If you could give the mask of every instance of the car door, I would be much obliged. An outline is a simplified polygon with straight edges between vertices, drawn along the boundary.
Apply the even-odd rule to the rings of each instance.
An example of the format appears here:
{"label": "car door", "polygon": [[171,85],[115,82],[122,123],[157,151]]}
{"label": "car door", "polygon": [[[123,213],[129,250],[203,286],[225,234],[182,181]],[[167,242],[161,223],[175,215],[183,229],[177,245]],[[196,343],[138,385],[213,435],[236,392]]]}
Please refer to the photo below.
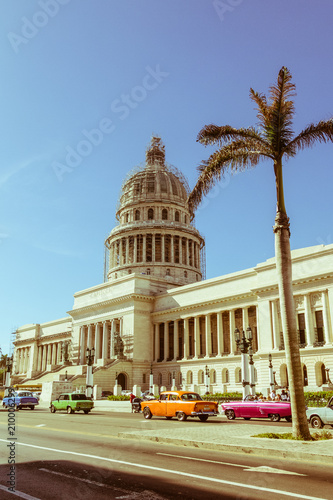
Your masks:
{"label": "car door", "polygon": [[66,395],[60,395],[58,401],[57,409],[61,410],[65,410],[66,408],[66,396],[68,399],[68,396]]}
{"label": "car door", "polygon": [[167,401],[167,415],[165,416],[173,417],[177,414],[176,413],[177,400],[179,400],[179,398],[177,394],[169,394],[169,397]]}
{"label": "car door", "polygon": [[159,416],[167,416],[167,406],[168,394],[161,394],[158,400],[158,401],[155,402],[154,409],[154,415]]}

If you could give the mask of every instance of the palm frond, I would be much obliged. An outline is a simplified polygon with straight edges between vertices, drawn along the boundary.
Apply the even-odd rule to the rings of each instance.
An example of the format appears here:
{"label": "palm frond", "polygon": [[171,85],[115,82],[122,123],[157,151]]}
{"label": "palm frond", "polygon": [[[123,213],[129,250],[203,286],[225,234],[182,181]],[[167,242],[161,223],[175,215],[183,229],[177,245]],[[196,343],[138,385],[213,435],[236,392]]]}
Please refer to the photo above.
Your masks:
{"label": "palm frond", "polygon": [[290,156],[292,156],[300,150],[302,150],[308,147],[312,147],[316,142],[333,142],[333,117],[332,119],[319,121],[317,124],[310,124],[293,139],[288,145],[286,149],[286,153]]}
{"label": "palm frond", "polygon": [[261,125],[266,126],[269,119],[269,108],[267,104],[267,100],[265,95],[261,93],[254,91],[251,87],[250,92],[250,98],[256,103],[258,111],[257,116]]}
{"label": "palm frond", "polygon": [[217,182],[221,180],[227,171],[234,173],[256,166],[262,157],[270,157],[270,149],[263,147],[261,143],[257,143],[258,148],[255,148],[255,141],[245,141],[239,140],[231,143],[218,150],[210,156],[208,160],[204,161],[199,165],[198,170],[200,174],[196,184],[191,193],[188,199],[188,206],[192,214],[200,204],[203,198]]}
{"label": "palm frond", "polygon": [[244,128],[237,129],[229,125],[221,126],[211,124],[202,128],[197,137],[197,141],[205,145],[218,143],[222,144],[227,142],[231,140],[235,140],[243,138],[249,138],[253,137],[260,138],[260,134],[254,127]]}

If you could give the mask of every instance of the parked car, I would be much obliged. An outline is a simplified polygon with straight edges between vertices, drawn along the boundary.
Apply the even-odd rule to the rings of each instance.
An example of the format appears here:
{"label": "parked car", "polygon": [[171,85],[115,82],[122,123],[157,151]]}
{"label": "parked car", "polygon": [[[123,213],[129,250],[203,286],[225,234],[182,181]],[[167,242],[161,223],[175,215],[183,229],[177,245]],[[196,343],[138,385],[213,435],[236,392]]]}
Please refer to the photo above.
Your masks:
{"label": "parked car", "polygon": [[107,397],[113,395],[113,392],[111,391],[104,390],[106,391],[102,391],[101,396],[102,397]]}
{"label": "parked car", "polygon": [[237,418],[243,418],[248,421],[252,418],[270,418],[274,422],[278,422],[281,418],[285,418],[289,423],[291,420],[291,406],[289,402],[262,401],[264,402],[256,401],[233,401],[235,402],[222,403],[221,406],[222,413],[230,420]]}
{"label": "parked car", "polygon": [[216,416],[218,413],[218,402],[203,401],[200,395],[196,393],[187,391],[167,391],[161,393],[158,399],[141,402],[141,409],[143,412],[144,418],[149,419],[153,416],[161,416],[170,419],[176,417],[181,421],[185,421],[189,417],[198,417],[203,423],[207,420],[209,416]]}
{"label": "parked car", "polygon": [[326,425],[331,425],[333,428],[333,397],[331,397],[326,407],[312,407],[308,408],[306,412],[307,418],[313,428],[319,429]]}
{"label": "parked car", "polygon": [[76,411],[82,411],[86,414],[88,414],[94,406],[93,401],[84,394],[76,393],[64,393],[59,396],[56,400],[52,401],[50,405],[50,409],[51,413],[55,413],[57,411],[67,411],[68,414],[73,413]]}
{"label": "parked car", "polygon": [[8,396],[3,399],[3,407],[12,407],[18,410],[24,408],[29,408],[34,411],[35,406],[39,404],[38,399],[29,391],[17,391]]}

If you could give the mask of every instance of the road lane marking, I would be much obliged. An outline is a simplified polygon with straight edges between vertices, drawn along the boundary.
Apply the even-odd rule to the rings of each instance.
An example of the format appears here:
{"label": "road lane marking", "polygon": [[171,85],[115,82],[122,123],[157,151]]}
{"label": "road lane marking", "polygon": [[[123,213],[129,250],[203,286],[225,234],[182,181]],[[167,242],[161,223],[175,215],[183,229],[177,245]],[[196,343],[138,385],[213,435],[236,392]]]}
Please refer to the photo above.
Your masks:
{"label": "road lane marking", "polygon": [[[49,451],[57,453],[77,456],[99,460],[120,465],[121,464],[127,466],[135,467],[141,469],[151,470],[163,473],[164,474],[172,474],[205,481],[233,486],[248,489],[278,494],[280,496],[287,496],[296,498],[299,500],[329,500],[322,497],[316,497],[304,495],[297,493],[286,492],[280,489],[265,488],[263,487],[219,479],[178,471],[136,463],[113,459],[100,456],[69,451],[39,446],[26,443],[18,442],[19,446],[31,447],[36,449]],[[1,442],[6,442],[8,440],[0,439]]]}
{"label": "road lane marking", "polygon": [[40,425],[35,425],[35,427],[43,427],[47,425],[45,424],[38,424]]}
{"label": "road lane marking", "polygon": [[13,491],[8,490],[8,487],[1,485],[0,486],[0,490],[6,491],[6,492],[27,500],[41,500],[40,498],[34,497],[22,492],[18,491],[17,490]]}
{"label": "road lane marking", "polygon": [[[74,480],[78,480],[84,482],[94,485],[104,487],[102,488],[107,488],[114,489],[113,487],[103,483],[101,483],[87,479],[83,478],[79,478],[79,477],[67,474],[54,471],[44,468],[40,468],[39,470],[45,472],[64,477]],[[114,488],[115,489],[117,489],[123,492],[127,490],[121,490],[118,488]]]}
{"label": "road lane marking", "polygon": [[277,473],[293,475],[306,476],[305,474],[298,473],[264,466],[255,467],[239,464],[228,463],[220,461],[216,461],[212,460],[185,456],[170,454],[158,452],[157,455],[162,455],[167,456],[174,457],[178,459],[184,459],[198,461],[211,463],[236,467],[239,467],[248,471],[262,472],[273,473]]}

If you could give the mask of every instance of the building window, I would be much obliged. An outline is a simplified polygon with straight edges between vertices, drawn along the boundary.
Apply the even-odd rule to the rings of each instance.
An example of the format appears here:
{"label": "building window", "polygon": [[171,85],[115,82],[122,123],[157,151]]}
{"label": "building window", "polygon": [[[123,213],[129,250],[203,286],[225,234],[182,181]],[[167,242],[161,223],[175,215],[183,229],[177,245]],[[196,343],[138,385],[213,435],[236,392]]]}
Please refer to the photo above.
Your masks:
{"label": "building window", "polygon": [[241,383],[242,381],[242,377],[241,368],[237,367],[239,368],[236,368],[235,373],[235,382],[237,383]]}
{"label": "building window", "polygon": [[203,370],[200,370],[198,374],[198,383],[200,384],[204,384],[204,374]]}
{"label": "building window", "polygon": [[128,274],[131,274],[132,272],[132,270],[130,268],[128,271]]}
{"label": "building window", "polygon": [[224,368],[226,369],[223,369],[222,374],[222,383],[229,383],[229,373],[228,369]]}
{"label": "building window", "polygon": [[212,384],[216,384],[216,372],[213,368],[213,370],[211,370],[210,377],[211,382]]}
{"label": "building window", "polygon": [[152,274],[151,273],[151,272],[150,268],[147,268],[146,273],[148,275]]}
{"label": "building window", "polygon": [[184,271],[184,278],[187,278],[188,276],[188,275],[187,271]]}
{"label": "building window", "polygon": [[143,373],[142,383],[145,384],[146,382],[146,375],[147,374]]}
{"label": "building window", "polygon": [[308,378],[306,365],[303,365],[303,384],[304,386],[308,386]]}
{"label": "building window", "polygon": [[137,210],[135,212],[135,220],[138,221],[140,220],[140,212],[141,211]]}
{"label": "building window", "polygon": [[162,386],[163,379],[162,377],[162,373],[159,373],[158,376],[158,380],[159,386]]}
{"label": "building window", "polygon": [[325,342],[324,335],[323,313],[322,310],[317,310],[319,311],[315,311],[315,321],[316,325],[315,332],[316,342],[324,343]]}
{"label": "building window", "polygon": [[166,272],[166,276],[170,276],[170,269],[167,269]]}
{"label": "building window", "polygon": [[193,375],[192,371],[188,371],[187,374],[187,384],[193,384]]}
{"label": "building window", "polygon": [[175,221],[178,222],[180,221],[180,216],[179,211],[176,211],[175,214]]}
{"label": "building window", "polygon": [[126,213],[125,217],[125,221],[126,223],[129,222],[129,213]]}
{"label": "building window", "polygon": [[153,220],[154,218],[154,210],[151,208],[149,208],[148,211],[148,220]]}
{"label": "building window", "polygon": [[162,220],[167,220],[168,218],[168,213],[167,209],[163,209],[162,212]]}

